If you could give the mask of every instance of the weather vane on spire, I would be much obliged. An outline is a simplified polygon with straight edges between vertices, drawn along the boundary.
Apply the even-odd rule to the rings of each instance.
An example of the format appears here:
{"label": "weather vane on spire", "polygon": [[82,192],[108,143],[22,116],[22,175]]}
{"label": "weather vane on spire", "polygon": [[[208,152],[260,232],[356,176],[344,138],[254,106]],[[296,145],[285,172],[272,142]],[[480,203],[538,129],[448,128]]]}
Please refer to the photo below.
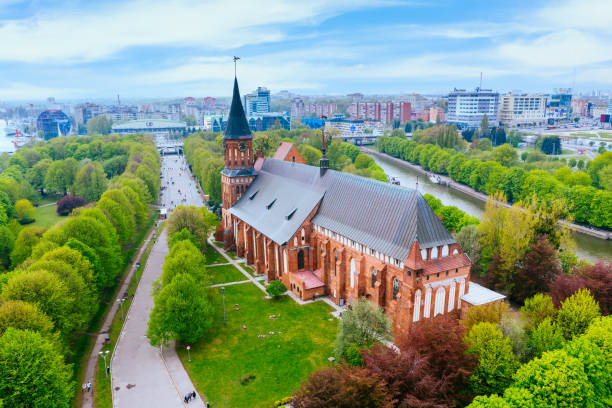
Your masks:
{"label": "weather vane on spire", "polygon": [[239,58],[241,57],[234,56],[233,59],[235,67],[235,77],[236,75],[236,66],[237,60],[241,59]]}

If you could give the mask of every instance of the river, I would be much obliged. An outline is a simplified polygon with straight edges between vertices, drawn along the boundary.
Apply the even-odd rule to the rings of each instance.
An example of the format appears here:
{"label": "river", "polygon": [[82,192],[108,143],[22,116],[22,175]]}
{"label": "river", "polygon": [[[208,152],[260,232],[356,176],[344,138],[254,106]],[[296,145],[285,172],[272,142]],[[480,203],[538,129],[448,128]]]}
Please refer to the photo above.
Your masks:
{"label": "river", "polygon": [[8,152],[9,153],[14,153],[16,150],[13,144],[13,139],[6,136],[5,129],[7,125],[6,121],[0,118],[0,153]]}
{"label": "river", "polygon": [[[484,210],[485,203],[475,198],[458,191],[436,184],[430,182],[428,178],[419,175],[410,169],[399,166],[388,159],[376,156],[371,156],[387,175],[396,176],[400,181],[402,186],[415,189],[418,175],[418,189],[422,194],[429,193],[440,199],[444,205],[454,205],[469,214],[480,218]],[[595,262],[599,259],[612,260],[612,241],[600,239],[592,236],[574,232],[572,234],[576,244],[575,252],[577,256],[590,262]]]}

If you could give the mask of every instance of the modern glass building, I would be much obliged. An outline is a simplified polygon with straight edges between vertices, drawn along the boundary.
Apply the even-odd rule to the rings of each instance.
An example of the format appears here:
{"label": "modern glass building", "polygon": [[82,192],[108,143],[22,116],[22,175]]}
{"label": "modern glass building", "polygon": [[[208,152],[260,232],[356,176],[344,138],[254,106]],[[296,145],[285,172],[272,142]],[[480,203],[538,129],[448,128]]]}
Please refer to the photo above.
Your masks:
{"label": "modern glass building", "polygon": [[42,132],[45,141],[58,136],[66,136],[70,132],[71,126],[70,120],[66,114],[60,110],[45,110],[37,117],[37,129]]}
{"label": "modern glass building", "polygon": [[267,113],[271,112],[270,103],[271,99],[270,92],[267,88],[263,87],[258,87],[255,91],[251,93],[244,96],[244,104],[245,112],[246,116],[252,116],[260,114]]}
{"label": "modern glass building", "polygon": [[497,126],[498,120],[499,93],[488,89],[483,89],[477,88],[473,91],[468,91],[461,89],[456,89],[448,95],[448,104],[447,123],[454,124],[459,128],[478,128],[484,115],[487,115],[490,126]]}

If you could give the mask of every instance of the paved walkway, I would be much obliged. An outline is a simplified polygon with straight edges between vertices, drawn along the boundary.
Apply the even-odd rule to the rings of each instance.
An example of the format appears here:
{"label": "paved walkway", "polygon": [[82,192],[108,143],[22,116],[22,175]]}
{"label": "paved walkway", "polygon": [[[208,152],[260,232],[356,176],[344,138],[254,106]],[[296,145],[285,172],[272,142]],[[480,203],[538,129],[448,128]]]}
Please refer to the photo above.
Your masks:
{"label": "paved walkway", "polygon": [[[98,335],[95,343],[87,363],[84,379],[85,383],[90,382],[93,384],[94,393],[96,388],[95,378],[96,370],[96,364],[100,358],[98,353],[103,349],[105,341],[109,334],[111,325],[114,317],[118,310],[119,304],[114,301],[111,307],[107,314],[101,330]],[[140,261],[145,249],[149,243],[155,230],[153,230],[141,246],[139,251],[123,281],[117,294],[120,295],[127,291],[133,274],[137,270],[136,263]],[[93,408],[93,392],[85,392],[82,405],[85,408]]]}
{"label": "paved walkway", "polygon": [[[148,260],[111,360],[111,378],[113,394],[113,406],[119,408],[148,407],[180,408],[187,406],[183,401],[183,396],[195,389],[175,351],[173,344],[163,348],[163,353],[157,348],[151,346],[146,335],[150,311],[153,307],[152,284],[161,275],[164,258],[168,251],[166,230],[164,230],[154,246]],[[199,395],[196,400],[189,403],[189,407],[204,407],[202,400]]]}

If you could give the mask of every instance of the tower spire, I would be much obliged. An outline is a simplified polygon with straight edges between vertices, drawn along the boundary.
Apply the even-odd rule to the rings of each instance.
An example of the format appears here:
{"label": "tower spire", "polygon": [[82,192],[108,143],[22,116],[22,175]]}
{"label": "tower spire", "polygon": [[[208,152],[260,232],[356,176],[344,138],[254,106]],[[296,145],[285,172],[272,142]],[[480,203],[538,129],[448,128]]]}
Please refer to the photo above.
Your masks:
{"label": "tower spire", "polygon": [[322,156],[320,160],[320,176],[322,177],[326,172],[329,167],[329,161],[326,155],[325,133],[325,122],[326,116],[321,117],[324,123],[323,127],[321,128],[322,130]]}
{"label": "tower spire", "polygon": [[237,67],[236,69],[237,65],[237,60],[241,59],[239,58],[241,57],[234,56],[233,58],[235,69],[235,77],[237,77]]}
{"label": "tower spire", "polygon": [[[228,119],[227,126],[224,132],[223,139],[249,139],[253,137],[250,129],[248,123],[241,100],[237,79],[235,76],[233,95]],[[240,57],[234,57],[234,64],[236,61]]]}

